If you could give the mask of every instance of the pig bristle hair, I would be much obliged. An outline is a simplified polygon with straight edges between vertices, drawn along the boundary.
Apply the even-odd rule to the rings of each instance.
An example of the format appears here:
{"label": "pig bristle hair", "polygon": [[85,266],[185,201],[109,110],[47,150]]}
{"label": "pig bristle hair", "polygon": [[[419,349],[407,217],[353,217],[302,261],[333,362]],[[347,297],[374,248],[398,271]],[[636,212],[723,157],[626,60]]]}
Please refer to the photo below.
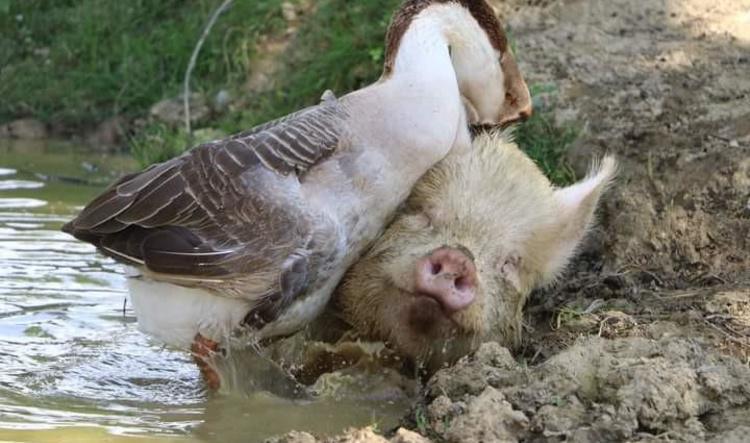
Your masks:
{"label": "pig bristle hair", "polygon": [[607,179],[604,185],[602,192],[606,192],[616,179],[619,174],[619,167],[616,158],[613,154],[605,154],[603,157],[595,158],[591,163],[588,171],[586,177],[588,179],[601,175],[605,175]]}
{"label": "pig bristle hair", "polygon": [[[619,167],[615,156],[611,154],[606,154],[602,157],[596,158],[591,161],[588,171],[585,177],[581,182],[585,182],[600,177],[604,178],[599,186],[598,194],[602,196],[613,185],[619,173]],[[541,288],[549,288],[558,284],[561,278],[566,272],[572,262],[568,260],[553,274],[547,275],[542,283]],[[586,224],[584,230],[584,238],[589,232],[591,227],[597,223],[597,213],[596,210]],[[579,240],[571,251],[570,257],[576,256],[580,251],[583,242]]]}
{"label": "pig bristle hair", "polygon": [[513,145],[513,148],[517,148],[516,144],[517,126],[513,125],[505,128],[498,127],[490,129],[477,135],[476,139],[486,144],[505,147],[507,145]]}

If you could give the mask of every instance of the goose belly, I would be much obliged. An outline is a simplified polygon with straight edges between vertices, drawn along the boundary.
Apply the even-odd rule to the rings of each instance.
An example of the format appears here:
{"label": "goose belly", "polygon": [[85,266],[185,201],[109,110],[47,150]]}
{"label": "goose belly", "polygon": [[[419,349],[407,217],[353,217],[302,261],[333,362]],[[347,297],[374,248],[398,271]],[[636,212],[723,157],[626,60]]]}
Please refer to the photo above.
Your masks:
{"label": "goose belly", "polygon": [[322,286],[318,289],[311,291],[293,303],[275,320],[258,331],[258,338],[263,339],[274,337],[291,335],[305,327],[322,313],[326,307],[334,290],[344,273],[345,267],[324,278]]}
{"label": "goose belly", "polygon": [[249,309],[247,303],[239,299],[217,296],[205,290],[174,285],[169,283],[152,281],[139,278],[129,278],[128,282],[131,302],[135,312],[140,330],[171,346],[188,350],[197,333],[217,342],[222,342],[243,320]]}

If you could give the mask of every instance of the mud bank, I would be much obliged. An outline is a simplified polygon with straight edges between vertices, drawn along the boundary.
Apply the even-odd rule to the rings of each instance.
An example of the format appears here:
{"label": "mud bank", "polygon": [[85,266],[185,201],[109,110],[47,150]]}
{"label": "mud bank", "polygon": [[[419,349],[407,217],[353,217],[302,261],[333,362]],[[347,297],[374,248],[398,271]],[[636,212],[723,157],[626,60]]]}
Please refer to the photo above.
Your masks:
{"label": "mud bank", "polygon": [[641,441],[667,437],[672,440],[693,441],[713,438],[725,442],[743,426],[750,426],[750,368],[734,359],[706,349],[699,340],[664,338],[657,340],[633,338],[609,340],[591,336],[584,338],[538,367],[529,369],[517,364],[508,351],[493,344],[485,344],[475,356],[437,374],[428,384],[426,414],[429,427],[442,440],[468,442],[491,441],[574,441],[578,442]]}
{"label": "mud bank", "polygon": [[[598,337],[583,338],[539,366],[531,368],[516,361],[508,350],[494,343],[484,344],[475,355],[463,359],[453,367],[439,371],[427,384],[424,399],[408,416],[408,424],[433,441],[462,442],[537,441],[542,442],[570,441],[583,442],[648,441],[667,439],[671,441],[741,441],[750,429],[750,368],[733,358],[707,349],[700,339],[677,338],[666,335],[658,340],[635,337],[610,340]],[[294,433],[273,441],[282,442],[419,442],[428,440],[401,428],[389,441],[365,428],[327,440],[315,440],[310,434]]]}
{"label": "mud bank", "polygon": [[621,162],[621,178],[602,213],[600,235],[591,239],[587,257],[601,265],[585,269],[615,278],[625,288],[674,289],[748,281],[750,226],[750,78],[747,74],[750,64],[750,2],[743,0],[660,0],[644,3],[630,0],[602,1],[554,1],[547,7],[523,7],[509,18],[522,60],[521,67],[531,84],[548,85],[550,92],[537,95],[539,107],[553,103],[558,120],[577,122],[584,130],[568,157],[579,174],[585,172],[591,154],[615,153]]}
{"label": "mud bank", "polygon": [[654,2],[573,0],[521,6],[509,16],[529,84],[549,84],[548,92],[536,95],[539,107],[554,105],[557,120],[579,123],[583,132],[567,156],[577,173],[584,173],[589,157],[607,152],[616,154],[621,166],[619,179],[602,205],[599,227],[562,283],[556,289],[537,294],[527,308],[528,346],[523,352],[533,365],[550,358],[581,335],[596,334],[604,337],[649,336],[651,328],[670,327],[686,338],[701,338],[707,347],[737,358],[746,365],[750,362],[750,134],[750,58],[750,1],[660,0]]}

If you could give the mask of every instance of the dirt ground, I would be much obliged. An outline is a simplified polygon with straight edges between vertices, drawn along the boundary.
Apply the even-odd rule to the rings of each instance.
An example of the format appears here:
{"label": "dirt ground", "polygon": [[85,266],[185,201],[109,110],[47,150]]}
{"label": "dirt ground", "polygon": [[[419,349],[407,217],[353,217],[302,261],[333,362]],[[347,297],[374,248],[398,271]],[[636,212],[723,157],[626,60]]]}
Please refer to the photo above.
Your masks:
{"label": "dirt ground", "polygon": [[[496,2],[499,12],[509,24],[527,83],[538,86],[537,110],[551,110],[559,123],[581,124],[582,134],[567,156],[572,167],[582,176],[593,156],[614,152],[622,165],[619,179],[605,200],[598,228],[560,286],[534,295],[528,307],[525,345],[512,353],[494,344],[485,344],[477,354],[437,373],[427,384],[423,399],[404,420],[404,426],[424,436],[404,430],[389,434],[392,442],[449,441],[464,442],[527,441],[750,441],[750,0],[509,0]],[[330,440],[344,442],[389,441],[364,428]],[[296,432],[278,441],[314,442],[314,437]]]}
{"label": "dirt ground", "polygon": [[[716,349],[750,363],[750,136],[750,0],[656,0],[645,3],[627,0],[609,1],[564,1],[540,7],[521,7],[509,20],[515,34],[523,69],[531,84],[554,84],[552,92],[543,96],[539,107],[550,106],[558,120],[583,123],[583,134],[568,155],[571,165],[582,175],[591,157],[613,151],[622,163],[620,178],[606,200],[598,231],[592,236],[565,284],[553,291],[537,295],[529,309],[531,329],[540,336],[530,347],[538,359],[548,358],[576,334],[595,333],[609,338],[634,335],[649,336],[655,324],[680,327],[690,337],[704,336]],[[547,313],[544,326],[538,322]]]}

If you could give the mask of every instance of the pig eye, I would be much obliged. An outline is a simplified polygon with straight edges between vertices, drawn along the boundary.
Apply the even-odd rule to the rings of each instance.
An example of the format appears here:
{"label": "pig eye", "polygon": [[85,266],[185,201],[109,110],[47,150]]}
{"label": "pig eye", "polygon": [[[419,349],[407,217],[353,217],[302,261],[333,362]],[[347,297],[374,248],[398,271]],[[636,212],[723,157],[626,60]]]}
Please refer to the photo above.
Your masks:
{"label": "pig eye", "polygon": [[427,214],[421,212],[409,216],[405,219],[408,220],[408,226],[412,229],[422,229],[429,228],[432,224],[431,220]]}
{"label": "pig eye", "polygon": [[427,228],[432,226],[432,221],[430,217],[425,213],[420,213],[422,214],[418,214],[418,224],[420,228]]}
{"label": "pig eye", "polygon": [[520,280],[521,257],[514,255],[510,255],[500,260],[498,264],[499,271],[503,278],[509,282],[518,290],[520,290],[521,284]]}
{"label": "pig eye", "polygon": [[509,272],[516,272],[520,266],[521,258],[515,255],[511,255],[506,257],[501,263],[500,271],[504,273]]}

